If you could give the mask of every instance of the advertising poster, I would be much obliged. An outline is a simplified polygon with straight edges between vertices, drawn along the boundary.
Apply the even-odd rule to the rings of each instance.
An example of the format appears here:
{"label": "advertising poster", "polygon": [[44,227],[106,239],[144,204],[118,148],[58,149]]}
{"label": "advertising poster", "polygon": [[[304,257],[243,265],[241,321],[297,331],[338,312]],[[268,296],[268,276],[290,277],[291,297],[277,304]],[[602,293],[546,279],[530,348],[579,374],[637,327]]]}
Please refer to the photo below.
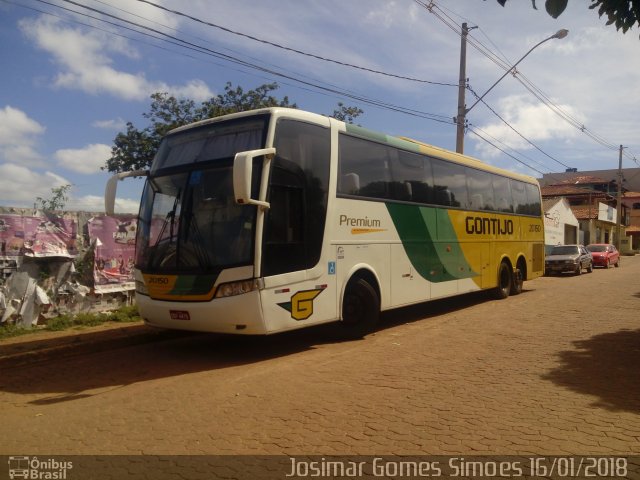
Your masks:
{"label": "advertising poster", "polygon": [[134,261],[137,220],[135,216],[121,215],[117,217],[103,216],[94,217],[88,221],[88,231],[91,241],[95,243],[94,274],[94,286],[96,293],[129,290],[134,289],[133,267]]}
{"label": "advertising poster", "polygon": [[39,216],[9,215],[1,215],[0,220],[0,234],[1,256],[5,257],[20,256],[24,255],[41,258],[46,257],[58,257],[73,258],[77,253],[77,218],[70,216],[47,215]]}
{"label": "advertising poster", "polygon": [[31,256],[40,258],[45,257],[59,257],[74,258],[77,253],[77,219],[73,217],[50,215],[40,217],[23,217],[24,225],[25,240],[24,247],[26,256]]}
{"label": "advertising poster", "polygon": [[0,240],[1,250],[0,255],[3,257],[16,257],[24,255],[24,237],[25,237],[23,217],[19,215],[2,215],[0,218]]}

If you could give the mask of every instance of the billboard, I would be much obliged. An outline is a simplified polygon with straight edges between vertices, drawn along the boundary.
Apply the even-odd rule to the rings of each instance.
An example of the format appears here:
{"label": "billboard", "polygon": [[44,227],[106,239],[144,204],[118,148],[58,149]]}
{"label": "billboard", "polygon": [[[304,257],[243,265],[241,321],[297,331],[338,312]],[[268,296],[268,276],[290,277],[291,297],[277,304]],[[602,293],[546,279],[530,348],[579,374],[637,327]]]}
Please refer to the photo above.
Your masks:
{"label": "billboard", "polygon": [[94,288],[97,293],[125,290],[129,290],[134,288],[133,270],[135,250],[135,240],[137,225],[137,216],[118,215],[118,217],[104,216],[97,216],[88,220],[88,232],[91,242],[95,245],[94,252]]}
{"label": "billboard", "polygon": [[57,257],[74,258],[78,251],[77,239],[78,225],[77,217],[72,215],[61,215],[41,213],[37,215],[30,216],[22,215],[1,215],[0,220],[0,256],[6,258],[11,257],[28,256],[40,258],[47,257]]}

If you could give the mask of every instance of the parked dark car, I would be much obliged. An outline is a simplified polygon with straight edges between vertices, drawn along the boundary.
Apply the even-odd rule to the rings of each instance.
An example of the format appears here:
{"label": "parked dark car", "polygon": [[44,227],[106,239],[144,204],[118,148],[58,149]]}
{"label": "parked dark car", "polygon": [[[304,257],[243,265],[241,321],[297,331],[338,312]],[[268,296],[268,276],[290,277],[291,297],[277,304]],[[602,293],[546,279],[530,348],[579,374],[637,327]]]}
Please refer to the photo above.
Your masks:
{"label": "parked dark car", "polygon": [[548,274],[570,272],[580,275],[585,268],[590,274],[593,270],[593,261],[591,253],[582,245],[573,244],[575,245],[560,245],[554,246],[545,259],[545,273]]}
{"label": "parked dark car", "polygon": [[591,244],[586,247],[591,253],[593,258],[593,265],[607,268],[611,265],[615,265],[615,267],[620,267],[620,256],[619,252],[614,245],[608,244]]}

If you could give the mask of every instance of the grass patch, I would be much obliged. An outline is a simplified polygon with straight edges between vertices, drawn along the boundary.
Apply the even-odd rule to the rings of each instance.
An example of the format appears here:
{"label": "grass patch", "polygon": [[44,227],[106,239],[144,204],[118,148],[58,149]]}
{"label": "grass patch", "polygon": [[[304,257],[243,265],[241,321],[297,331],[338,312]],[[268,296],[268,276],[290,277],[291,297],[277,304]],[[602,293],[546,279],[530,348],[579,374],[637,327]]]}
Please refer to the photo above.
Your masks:
{"label": "grass patch", "polygon": [[0,340],[22,335],[26,335],[43,331],[61,331],[73,328],[78,328],[94,326],[109,322],[131,323],[141,321],[136,306],[123,306],[117,310],[109,312],[97,313],[81,313],[73,315],[65,314],[49,319],[46,325],[35,328],[25,328],[10,324],[0,326]]}

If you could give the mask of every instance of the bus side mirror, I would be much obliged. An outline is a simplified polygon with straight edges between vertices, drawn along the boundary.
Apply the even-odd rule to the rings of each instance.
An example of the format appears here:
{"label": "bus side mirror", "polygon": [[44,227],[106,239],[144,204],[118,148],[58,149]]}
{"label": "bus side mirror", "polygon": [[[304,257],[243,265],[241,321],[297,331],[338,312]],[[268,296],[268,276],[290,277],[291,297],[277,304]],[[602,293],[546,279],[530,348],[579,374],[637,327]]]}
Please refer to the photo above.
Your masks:
{"label": "bus side mirror", "polygon": [[[252,171],[254,157],[265,156],[266,161],[270,161],[274,156],[276,151],[275,148],[262,149],[242,152],[236,154],[234,159],[233,174],[234,197],[237,204],[244,205],[257,205],[268,209],[271,205],[263,199],[251,199]],[[265,163],[265,168],[263,168],[263,177],[261,180],[261,186],[260,191],[262,196],[266,191],[266,181],[268,177],[268,170]]]}
{"label": "bus side mirror", "polygon": [[149,175],[149,171],[145,170],[137,170],[135,171],[124,172],[113,175],[107,182],[105,189],[105,211],[107,215],[113,215],[115,206],[115,200],[117,188],[117,182],[128,177],[140,177]]}

